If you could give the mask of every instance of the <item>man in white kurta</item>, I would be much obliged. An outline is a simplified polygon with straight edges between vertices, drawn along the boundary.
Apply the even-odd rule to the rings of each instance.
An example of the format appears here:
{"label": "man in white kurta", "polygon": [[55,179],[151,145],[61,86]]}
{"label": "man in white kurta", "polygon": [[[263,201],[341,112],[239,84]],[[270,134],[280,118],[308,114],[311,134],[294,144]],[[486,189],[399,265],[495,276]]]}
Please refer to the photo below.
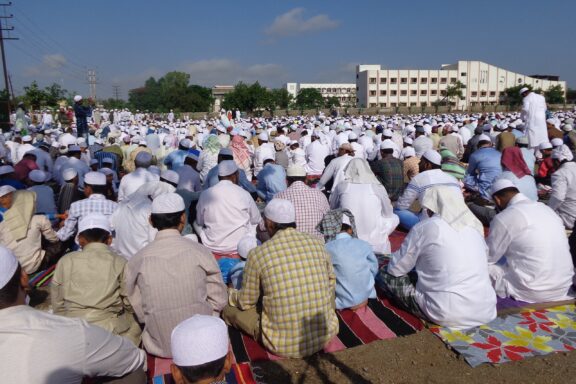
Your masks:
{"label": "man in white kurta", "polygon": [[329,154],[329,148],[324,144],[320,140],[317,133],[312,133],[312,141],[307,147],[306,145],[305,154],[307,163],[305,168],[308,176],[321,176],[326,166],[324,160]]}
{"label": "man in white kurta", "polygon": [[258,135],[259,146],[256,150],[254,156],[254,176],[255,178],[262,169],[264,165],[264,161],[268,159],[275,159],[276,152],[274,146],[274,144],[269,142],[269,135],[265,132],[263,132]]}
{"label": "man in white kurta", "polygon": [[[546,205],[531,200],[521,194],[511,181],[503,179],[494,183],[492,193],[495,203],[502,211],[492,220],[487,241],[489,248],[488,260],[491,278],[498,296],[509,297],[519,300],[533,303],[566,300],[571,298],[570,289],[574,272],[568,241],[561,219]],[[465,249],[472,249],[469,245]]]}
{"label": "man in white kurta", "polygon": [[236,254],[238,242],[246,235],[255,235],[256,227],[261,220],[261,215],[251,195],[238,185],[238,169],[233,160],[225,160],[218,165],[219,183],[201,193],[196,209],[197,215],[194,227],[202,241],[202,244],[214,252],[220,254]]}
{"label": "man in white kurta", "polygon": [[562,220],[566,228],[573,229],[576,218],[576,163],[567,160],[565,156],[562,152],[555,150],[552,156],[556,170],[552,175],[551,180],[552,191],[549,198],[548,206],[555,211]]}
{"label": "man in white kurta", "polygon": [[338,153],[338,157],[334,158],[328,165],[324,171],[316,187],[319,189],[323,189],[326,184],[331,180],[333,180],[332,188],[335,188],[344,178],[344,171],[349,162],[354,158],[354,154],[353,149],[349,143],[343,143],[339,148]]}
{"label": "man in white kurta", "polygon": [[521,117],[525,122],[524,128],[528,139],[530,148],[537,148],[541,143],[548,142],[546,119],[546,102],[544,96],[535,93],[526,88],[522,88],[520,93],[523,98],[523,104],[521,113]]}
{"label": "man in white kurta", "polygon": [[148,170],[152,161],[152,155],[147,152],[139,152],[135,159],[135,163],[136,169],[132,172],[126,175],[121,179],[118,192],[118,200],[119,202],[128,197],[135,192],[143,185],[148,182],[156,181],[160,178]]}

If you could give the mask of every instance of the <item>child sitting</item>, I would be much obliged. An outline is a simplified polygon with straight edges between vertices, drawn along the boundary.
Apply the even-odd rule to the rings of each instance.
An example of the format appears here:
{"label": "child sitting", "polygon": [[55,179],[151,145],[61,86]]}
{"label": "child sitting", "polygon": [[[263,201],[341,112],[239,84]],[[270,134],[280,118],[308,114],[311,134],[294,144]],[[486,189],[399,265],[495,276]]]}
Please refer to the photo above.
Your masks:
{"label": "child sitting", "polygon": [[241,289],[242,285],[242,280],[243,272],[249,252],[258,246],[258,241],[255,237],[251,236],[244,236],[239,242],[237,248],[238,253],[242,260],[233,267],[230,271],[230,278],[232,287],[236,289]]}

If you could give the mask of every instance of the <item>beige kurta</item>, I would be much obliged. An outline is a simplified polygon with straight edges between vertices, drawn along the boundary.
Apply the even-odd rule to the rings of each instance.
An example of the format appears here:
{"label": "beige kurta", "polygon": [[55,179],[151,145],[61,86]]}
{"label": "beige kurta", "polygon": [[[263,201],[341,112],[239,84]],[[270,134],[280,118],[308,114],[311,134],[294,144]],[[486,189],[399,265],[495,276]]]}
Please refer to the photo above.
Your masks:
{"label": "beige kurta", "polygon": [[113,252],[107,245],[100,243],[89,243],[81,252],[73,252],[66,255],[58,262],[52,282],[51,293],[54,314],[70,317],[82,318],[90,323],[101,327],[115,334],[126,337],[137,346],[140,341],[141,329],[136,321],[131,307],[126,297],[124,285],[124,268],[126,263],[125,259]]}

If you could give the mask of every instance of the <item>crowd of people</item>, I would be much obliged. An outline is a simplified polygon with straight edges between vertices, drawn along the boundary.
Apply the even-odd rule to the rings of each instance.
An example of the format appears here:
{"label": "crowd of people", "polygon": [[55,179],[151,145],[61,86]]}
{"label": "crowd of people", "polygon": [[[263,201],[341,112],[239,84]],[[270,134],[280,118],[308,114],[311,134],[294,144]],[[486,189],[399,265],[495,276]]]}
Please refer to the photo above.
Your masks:
{"label": "crowd of people", "polygon": [[[198,120],[178,119],[173,113],[160,117],[138,112],[97,110],[76,95],[72,114],[31,116],[19,104],[11,131],[0,136],[0,253],[0,366],[10,382],[45,383],[80,383],[83,377],[98,378],[99,382],[143,382],[146,355],[173,359],[172,374],[176,383],[221,382],[231,366],[227,325],[243,331],[275,355],[297,358],[319,352],[339,331],[336,309],[362,310],[379,290],[400,306],[425,320],[456,329],[466,329],[488,323],[496,317],[497,296],[532,303],[561,301],[573,298],[574,265],[568,236],[576,219],[575,112],[548,112],[543,97],[523,88],[523,110],[511,113],[371,116],[315,116],[248,118],[223,111],[219,117]],[[28,283],[29,276],[54,267],[47,310],[34,309],[27,304],[39,291]],[[388,235],[397,230],[408,233],[400,248],[393,253]]]}

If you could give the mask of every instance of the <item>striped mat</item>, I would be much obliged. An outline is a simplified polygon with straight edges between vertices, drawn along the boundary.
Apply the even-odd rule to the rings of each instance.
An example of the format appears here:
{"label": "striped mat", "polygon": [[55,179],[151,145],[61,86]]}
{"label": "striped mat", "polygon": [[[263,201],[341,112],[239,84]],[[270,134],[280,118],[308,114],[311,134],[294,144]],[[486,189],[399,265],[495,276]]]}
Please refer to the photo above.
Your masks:
{"label": "striped mat", "polygon": [[[324,348],[324,352],[334,352],[370,343],[374,341],[394,338],[400,336],[405,336],[413,334],[423,329],[423,323],[416,317],[392,305],[388,299],[379,295],[379,299],[370,299],[367,306],[356,311],[346,310],[338,310],[339,332]],[[282,358],[265,350],[259,343],[235,329],[229,327],[229,334],[236,363],[253,362],[267,360],[278,360]]]}
{"label": "striped mat", "polygon": [[29,276],[29,285],[33,288],[37,288],[46,287],[50,285],[54,272],[56,265],[42,271],[37,272]]}

